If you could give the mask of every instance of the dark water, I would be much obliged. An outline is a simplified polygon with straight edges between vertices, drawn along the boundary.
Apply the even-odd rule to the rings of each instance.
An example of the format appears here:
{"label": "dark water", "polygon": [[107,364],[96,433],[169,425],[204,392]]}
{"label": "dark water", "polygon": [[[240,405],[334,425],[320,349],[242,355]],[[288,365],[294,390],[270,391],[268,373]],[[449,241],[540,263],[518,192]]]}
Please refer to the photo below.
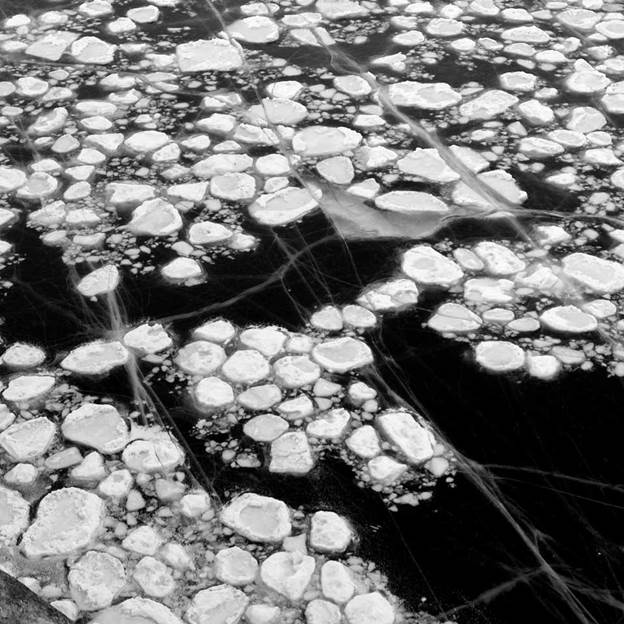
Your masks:
{"label": "dark water", "polygon": [[[329,458],[305,478],[291,478],[224,467],[203,453],[202,445],[189,434],[196,418],[163,388],[155,387],[218,494],[247,487],[280,497],[291,505],[328,506],[349,515],[361,537],[361,555],[373,560],[390,576],[391,588],[406,599],[412,608],[447,614],[466,624],[565,623],[576,621],[567,602],[558,595],[525,544],[496,507],[504,502],[528,537],[560,576],[570,581],[575,594],[600,622],[623,622],[622,610],[605,602],[622,594],[618,583],[623,571],[621,545],[624,466],[621,460],[623,426],[621,381],[598,372],[568,374],[551,383],[485,375],[474,365],[461,344],[445,340],[421,327],[436,299],[434,295],[413,310],[385,317],[381,326],[369,335],[382,383],[409,402],[417,404],[458,451],[484,467],[484,483],[498,487],[496,497],[486,496],[472,477],[459,473],[453,486],[440,484],[431,502],[390,513],[375,493],[355,487],[349,467]],[[188,314],[206,306],[206,311],[172,323],[180,335],[207,318],[220,315],[239,323],[278,323],[296,330],[304,316],[322,301],[350,302],[365,284],[392,274],[399,249],[394,242],[346,244],[336,238],[321,215],[307,220],[304,229],[292,227],[272,241],[265,232],[260,253],[216,262],[206,284],[183,290],[168,286],[155,277],[129,279],[122,296],[128,321]],[[25,339],[43,343],[51,352],[66,349],[106,331],[106,313],[90,317],[67,282],[57,250],[42,246],[34,232],[14,227],[11,239],[30,260],[16,267],[17,285],[5,296],[3,333],[7,340]],[[100,382],[84,385],[84,389],[126,398],[131,394],[123,373]],[[473,222],[454,228],[454,236],[469,237],[481,233]],[[514,229],[498,225],[498,235],[512,235]],[[290,261],[292,266],[275,280],[276,271]]]}

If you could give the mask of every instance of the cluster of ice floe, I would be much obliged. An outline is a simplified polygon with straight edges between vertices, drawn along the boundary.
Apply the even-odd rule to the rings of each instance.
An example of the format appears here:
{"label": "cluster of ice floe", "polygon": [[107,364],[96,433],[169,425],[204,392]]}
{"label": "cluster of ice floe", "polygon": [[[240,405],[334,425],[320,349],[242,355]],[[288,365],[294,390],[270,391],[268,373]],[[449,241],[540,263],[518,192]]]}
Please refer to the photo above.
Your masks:
{"label": "cluster of ice floe", "polygon": [[[354,554],[358,534],[348,519],[329,510],[290,509],[282,500],[249,492],[232,495],[224,502],[202,489],[185,469],[185,451],[160,426],[139,424],[139,413],[108,399],[81,394],[50,365],[45,351],[34,346],[15,342],[4,351],[1,364],[12,372],[5,380],[0,428],[0,500],[5,511],[0,515],[0,542],[4,547],[1,566],[71,619],[96,623],[229,624],[243,620],[251,624],[305,621],[309,624],[401,622],[405,612],[374,567]],[[411,466],[426,464],[432,472],[443,472],[449,467],[431,433],[405,410],[379,410],[374,389],[354,380],[347,391],[351,411],[335,406],[335,399],[344,397],[343,387],[327,378],[330,373],[344,374],[372,362],[369,348],[353,336],[330,339],[292,334],[277,328],[250,328],[239,332],[223,319],[200,325],[190,342],[176,350],[175,366],[193,379],[192,393],[200,409],[215,418],[225,410],[224,399],[239,406],[228,414],[244,422],[244,436],[261,445],[271,445],[271,471],[299,474],[310,469],[300,443],[313,455],[305,435],[336,441],[348,435],[345,445],[368,465],[371,477],[380,485],[392,483]],[[71,351],[60,363],[61,368],[78,376],[103,374],[139,356],[154,364],[156,355],[171,350],[174,341],[160,325],[144,324],[126,332],[121,340],[85,344]],[[321,310],[311,321],[317,332],[325,332],[334,310]],[[237,445],[228,446],[234,458]],[[249,418],[244,411],[259,413]]]}
{"label": "cluster of ice floe", "polygon": [[2,567],[69,618],[96,624],[148,622],[155,624],[232,624],[243,620],[251,624],[271,624],[304,620],[310,624],[359,624],[402,621],[403,607],[387,590],[384,577],[370,564],[354,555],[356,533],[347,518],[326,510],[311,512],[290,508],[279,499],[247,492],[232,495],[223,503],[196,484],[184,469],[184,454],[174,440],[157,426],[141,426],[118,404],[64,393],[45,403],[40,410],[14,402],[4,405],[0,437],[1,501],[0,542],[3,547]]}
{"label": "cluster of ice floe", "polygon": [[209,320],[195,329],[187,342],[174,353],[164,351],[171,343],[156,339],[156,333],[165,331],[152,326],[149,344],[161,354],[161,361],[150,373],[149,380],[162,379],[175,386],[185,381],[189,407],[199,412],[198,433],[206,442],[207,453],[218,453],[222,461],[235,467],[254,468],[264,467],[273,473],[300,476],[309,473],[327,452],[337,453],[356,470],[361,483],[383,492],[390,502],[413,502],[430,495],[426,492],[437,478],[452,472],[449,451],[437,440],[428,424],[418,416],[386,402],[374,388],[360,379],[360,373],[373,363],[372,352],[365,342],[354,334],[355,327],[370,327],[376,320],[375,315],[361,306],[349,305],[340,310],[329,305],[312,315],[310,333],[293,333],[275,326],[238,329],[224,319]]}
{"label": "cluster of ice floe", "polygon": [[[422,292],[446,294],[446,299],[426,321],[428,327],[446,336],[468,340],[475,345],[476,361],[493,372],[508,372],[526,369],[530,374],[543,379],[552,379],[565,367],[591,368],[595,363],[604,364],[618,375],[624,374],[622,342],[624,271],[618,244],[609,255],[591,246],[592,236],[572,236],[557,225],[536,227],[535,235],[549,253],[528,243],[514,244],[483,240],[471,246],[418,244],[401,255],[401,277],[367,287],[358,302],[376,312],[399,310],[415,304]],[[618,240],[618,232],[612,232],[613,239]]]}

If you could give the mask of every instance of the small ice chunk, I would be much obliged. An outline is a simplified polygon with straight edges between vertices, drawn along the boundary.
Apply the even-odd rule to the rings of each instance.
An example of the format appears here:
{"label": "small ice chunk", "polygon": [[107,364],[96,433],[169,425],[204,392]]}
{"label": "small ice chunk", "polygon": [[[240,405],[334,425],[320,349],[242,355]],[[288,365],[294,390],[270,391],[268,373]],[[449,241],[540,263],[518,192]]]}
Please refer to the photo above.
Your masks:
{"label": "small ice chunk", "polygon": [[378,436],[374,428],[370,425],[363,425],[355,430],[346,440],[347,447],[355,454],[364,459],[370,459],[376,456],[381,452],[381,448]]}
{"label": "small ice chunk", "polygon": [[309,537],[310,545],[315,551],[326,553],[342,553],[347,549],[353,538],[353,532],[349,524],[344,518],[333,512],[329,511],[318,511],[312,515],[310,526],[310,535]]}
{"label": "small ice chunk", "polygon": [[280,436],[288,430],[289,426],[288,422],[279,416],[272,414],[261,414],[247,421],[243,427],[243,432],[255,441],[264,443],[271,442]]}
{"label": "small ice chunk", "polygon": [[564,275],[580,285],[588,291],[600,294],[616,293],[624,288],[624,265],[613,261],[607,260],[581,252],[575,252],[563,258],[562,265]]}
{"label": "small ice chunk", "polygon": [[70,568],[67,578],[72,599],[81,610],[92,611],[102,609],[111,605],[126,583],[126,576],[123,564],[116,558],[104,552],[89,551]]}
{"label": "small ice chunk", "polygon": [[235,498],[222,509],[220,517],[223,523],[237,533],[254,542],[271,543],[278,543],[290,534],[291,530],[290,516],[288,508],[283,502],[277,499],[252,493],[245,493]]}
{"label": "small ice chunk", "polygon": [[214,38],[209,40],[199,40],[181,44],[176,47],[176,56],[179,68],[183,73],[214,71],[230,71],[238,69],[243,65],[243,56],[240,46],[236,45],[225,39]]}
{"label": "small ice chunk", "polygon": [[320,574],[321,589],[324,596],[338,604],[343,604],[349,601],[355,592],[356,587],[350,571],[345,565],[337,561],[329,560],[323,564]]}
{"label": "small ice chunk", "polygon": [[393,624],[395,620],[395,613],[391,604],[378,592],[357,595],[350,600],[345,607],[345,614],[348,624]]}
{"label": "small ice chunk", "polygon": [[233,403],[234,399],[234,394],[231,386],[217,377],[206,377],[199,382],[193,389],[193,396],[200,410],[212,411],[221,409],[226,407]]}
{"label": "small ice chunk", "polygon": [[15,403],[26,403],[30,401],[36,400],[46,395],[55,385],[55,377],[48,375],[21,375],[10,380],[7,387],[2,393],[3,398],[8,401]]}
{"label": "small ice chunk", "polygon": [[330,372],[343,373],[365,366],[373,362],[373,356],[371,350],[363,341],[350,337],[343,337],[325,341],[315,346],[312,351],[313,359],[321,366]]}
{"label": "small ice chunk", "polygon": [[105,512],[105,502],[95,494],[73,487],[69,487],[53,491],[44,497],[38,506],[36,518],[23,537],[21,547],[25,555],[30,558],[46,556],[67,556],[79,552],[87,547],[95,538],[102,528]]}
{"label": "small ice chunk", "polygon": [[524,367],[526,357],[522,348],[508,341],[486,340],[477,344],[475,351],[476,361],[486,369],[493,372],[501,373],[515,371]]}
{"label": "small ice chunk", "polygon": [[269,471],[274,473],[299,475],[306,474],[312,469],[314,462],[308,440],[305,433],[300,431],[291,432],[285,433],[273,441],[271,445]]}
{"label": "small ice chunk", "polygon": [[428,110],[441,110],[458,104],[462,99],[461,95],[446,83],[423,83],[412,81],[405,81],[392,84],[388,87],[388,95],[393,104],[398,106],[413,107]]}
{"label": "small ice chunk", "polygon": [[218,552],[214,561],[214,569],[217,579],[230,585],[237,586],[247,585],[253,583],[256,577],[258,570],[258,563],[252,554],[236,546],[232,547],[226,548]]}
{"label": "small ice chunk", "polygon": [[454,303],[445,303],[440,306],[429,320],[427,324],[429,327],[441,333],[463,334],[473,332],[479,329],[482,324],[481,318],[463,305]]}
{"label": "small ice chunk", "polygon": [[576,334],[594,331],[597,329],[598,325],[597,319],[592,315],[573,305],[567,305],[563,306],[555,306],[544,311],[540,316],[540,321],[545,328],[556,332]]}
{"label": "small ice chunk", "polygon": [[435,439],[432,433],[418,422],[412,414],[402,411],[387,411],[377,417],[377,424],[386,438],[413,464],[420,464],[431,458],[434,452]]}
{"label": "small ice chunk", "polygon": [[119,272],[116,266],[112,265],[106,265],[93,271],[81,279],[77,286],[77,290],[85,297],[94,297],[112,292],[117,288],[120,280]]}
{"label": "small ice chunk", "polygon": [[162,434],[160,437],[148,440],[136,440],[125,447],[122,455],[122,459],[124,463],[131,471],[141,473],[164,473],[173,471],[176,467],[182,464],[184,460],[184,454],[180,447],[166,434]]}
{"label": "small ice chunk", "polygon": [[113,454],[122,450],[129,441],[129,432],[126,423],[114,406],[105,404],[85,403],[78,408],[72,411],[66,416],[61,427],[62,432],[65,438],[73,442],[94,448],[104,454]]}
{"label": "small ice chunk", "polygon": [[61,361],[60,366],[66,370],[75,373],[85,375],[101,375],[110,372],[112,369],[126,364],[129,358],[129,354],[126,348],[118,341],[111,341],[109,342],[97,340],[78,347],[74,349]]}
{"label": "small ice chunk", "polygon": [[226,361],[226,355],[222,347],[211,342],[199,340],[189,343],[180,349],[175,358],[176,365],[183,371],[189,374],[199,376],[208,376],[217,370]]}
{"label": "small ice chunk", "polygon": [[451,286],[460,280],[464,274],[461,268],[453,261],[447,258],[428,245],[418,245],[413,247],[403,254],[402,263],[402,269],[406,275],[418,282],[426,285],[447,288]]}
{"label": "small ice chunk", "polygon": [[301,600],[314,572],[315,566],[315,561],[313,557],[295,552],[280,551],[269,556],[261,565],[260,574],[262,581],[270,588],[294,602]]}
{"label": "small ice chunk", "polygon": [[226,360],[222,367],[222,372],[226,379],[236,384],[241,384],[248,385],[256,383],[269,376],[270,372],[270,365],[264,356],[258,351],[254,349],[244,349],[235,352]]}
{"label": "small ice chunk", "polygon": [[4,547],[9,546],[14,546],[17,540],[23,532],[29,526],[30,508],[28,503],[18,492],[0,485],[0,509],[2,509],[0,516],[0,544]]}

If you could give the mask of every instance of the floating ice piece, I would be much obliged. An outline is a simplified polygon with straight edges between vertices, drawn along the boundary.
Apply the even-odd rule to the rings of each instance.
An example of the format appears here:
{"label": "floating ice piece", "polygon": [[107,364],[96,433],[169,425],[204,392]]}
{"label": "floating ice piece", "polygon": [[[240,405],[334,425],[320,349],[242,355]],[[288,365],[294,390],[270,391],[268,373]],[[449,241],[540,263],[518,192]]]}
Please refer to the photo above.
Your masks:
{"label": "floating ice piece", "polygon": [[592,107],[584,106],[579,106],[572,109],[566,123],[567,130],[577,131],[586,134],[601,129],[607,122],[605,116],[598,110]]}
{"label": "floating ice piece", "polygon": [[249,214],[260,223],[265,225],[278,226],[287,224],[296,221],[313,210],[319,205],[317,199],[309,190],[295,187],[287,187],[273,193],[260,195],[249,207]]}
{"label": "floating ice piece", "polygon": [[108,198],[108,202],[115,208],[126,208],[138,206],[140,204],[155,197],[155,191],[152,186],[144,184],[137,184],[130,182],[114,182],[106,185],[106,191]]}
{"label": "floating ice piece", "polygon": [[317,126],[310,126],[295,133],[292,140],[292,144],[294,151],[306,157],[329,156],[353,150],[361,143],[362,135],[357,132],[345,127]]}
{"label": "floating ice piece", "polygon": [[286,388],[297,388],[312,384],[320,377],[320,367],[306,355],[293,355],[281,358],[274,363],[274,370],[277,382],[282,386]]}
{"label": "floating ice piece", "polygon": [[160,323],[143,323],[125,334],[123,340],[125,345],[143,355],[148,354],[157,353],[169,348],[174,342]]}
{"label": "floating ice piece", "polygon": [[273,327],[261,327],[257,328],[249,328],[240,333],[240,343],[246,347],[255,349],[268,358],[272,358],[282,351],[286,339],[286,335],[278,329]]}
{"label": "floating ice piece", "polygon": [[29,525],[30,509],[28,502],[17,492],[6,487],[0,486],[0,509],[2,509],[2,514],[0,517],[0,545],[5,546],[13,546],[19,537]]}
{"label": "floating ice piece", "polygon": [[425,245],[418,245],[406,251],[403,255],[401,266],[403,272],[418,283],[431,286],[436,286],[447,288],[451,286],[460,280],[464,274],[461,268],[453,261],[447,258],[429,246]]}
{"label": "floating ice piece", "polygon": [[280,551],[269,556],[262,564],[260,568],[260,576],[263,582],[270,588],[294,602],[301,600],[312,577],[315,567],[315,561],[313,557],[296,552],[288,552]]}
{"label": "floating ice piece", "polygon": [[400,190],[389,192],[379,196],[375,200],[375,206],[380,209],[407,214],[416,214],[430,212],[444,214],[449,212],[449,208],[443,201],[428,193],[417,191]]}
{"label": "floating ice piece", "polygon": [[258,563],[252,554],[236,546],[230,548],[226,548],[218,552],[214,561],[214,566],[215,576],[221,581],[230,585],[241,586],[253,583],[256,577],[258,570]]}
{"label": "floating ice piece", "polygon": [[192,338],[200,340],[206,340],[220,344],[224,344],[230,341],[236,334],[236,330],[233,325],[229,321],[222,319],[216,319],[218,320],[208,321],[197,328],[193,331]]}
{"label": "floating ice piece", "polygon": [[61,57],[69,45],[75,41],[80,36],[76,33],[61,31],[54,31],[46,34],[32,42],[25,50],[25,54],[50,61],[58,61]]}
{"label": "floating ice piece", "polygon": [[211,71],[228,71],[239,69],[243,64],[243,58],[241,49],[227,40],[214,38],[209,40],[200,40],[181,44],[176,47],[176,57],[180,70],[185,73]]}
{"label": "floating ice piece", "polygon": [[492,89],[484,92],[473,99],[461,105],[459,111],[461,115],[466,117],[470,120],[486,120],[498,116],[512,106],[518,103],[518,97],[501,90]]}
{"label": "floating ice piece", "polygon": [[319,162],[316,166],[317,172],[326,180],[334,184],[348,184],[352,182],[354,175],[353,165],[350,159],[344,156],[334,156]]}
{"label": "floating ice piece", "polygon": [[59,184],[56,178],[45,172],[36,172],[29,176],[25,184],[24,184],[17,189],[17,198],[35,201],[40,201],[54,195],[58,188]]}
{"label": "floating ice piece", "polygon": [[88,611],[98,610],[110,606],[126,583],[126,576],[123,564],[115,557],[103,552],[89,551],[75,564],[71,567],[67,578],[72,599],[74,600],[80,609]]}
{"label": "floating ice piece", "polygon": [[433,434],[419,423],[412,414],[402,411],[390,411],[377,416],[377,423],[383,433],[393,445],[397,447],[410,463],[415,464],[423,463],[433,456],[435,440]]}
{"label": "floating ice piece", "polygon": [[349,601],[345,607],[345,614],[348,624],[392,624],[395,620],[395,615],[394,610],[390,603],[378,592],[371,592],[373,593],[361,594],[356,596]]}
{"label": "floating ice piece", "polygon": [[152,23],[158,20],[160,13],[159,8],[149,5],[137,7],[127,11],[127,17],[133,21],[141,24],[148,23]]}
{"label": "floating ice piece", "polygon": [[112,454],[121,451],[127,444],[129,440],[129,433],[127,425],[115,407],[111,405],[90,403],[86,403],[69,413],[65,418],[61,427],[62,432],[65,438],[73,442],[94,448],[104,454]]}
{"label": "floating ice piece", "polygon": [[270,365],[264,356],[258,351],[254,349],[245,349],[234,352],[225,362],[222,367],[222,372],[226,379],[234,383],[247,385],[255,383],[269,376],[270,372]]}
{"label": "floating ice piece", "polygon": [[133,133],[124,141],[125,147],[138,154],[143,153],[151,153],[171,142],[171,140],[169,136],[163,132],[151,130],[146,130]]}
{"label": "floating ice piece", "polygon": [[122,454],[122,459],[124,463],[131,471],[141,473],[150,473],[170,472],[183,463],[184,459],[184,453],[173,439],[165,433],[156,438],[147,440],[137,440],[126,446]]}
{"label": "floating ice piece", "polygon": [[[506,171],[497,169],[478,174],[477,179],[486,185],[486,192],[488,186],[505,199],[514,204],[520,204],[527,200],[527,193],[520,189],[513,177]],[[488,198],[485,192],[476,191],[469,187],[462,181],[459,181],[453,190],[452,197],[453,201],[460,205],[472,205],[486,208],[492,206],[492,202]]]}
{"label": "floating ice piece", "polygon": [[14,343],[7,348],[2,357],[2,363],[6,366],[14,370],[21,369],[27,369],[37,367],[45,361],[45,352],[41,349],[32,345],[24,343]]}
{"label": "floating ice piece", "polygon": [[312,515],[310,523],[310,535],[309,537],[310,545],[315,551],[326,553],[342,553],[347,549],[353,538],[353,532],[349,524],[344,518],[333,512],[329,511],[318,511]]}
{"label": "floating ice piece", "polygon": [[396,162],[399,170],[406,174],[413,175],[428,181],[440,183],[445,183],[455,181],[459,179],[460,175],[450,167],[446,163],[440,156],[437,149],[433,148],[418,148]]}
{"label": "floating ice piece", "polygon": [[8,401],[16,403],[26,403],[40,398],[46,395],[55,386],[55,377],[48,375],[21,375],[10,380],[7,387],[2,393],[3,398]]}
{"label": "floating ice piece", "polygon": [[369,425],[363,425],[355,430],[346,440],[347,447],[355,454],[364,459],[370,459],[376,456],[381,452],[381,448],[378,436],[374,428]]}
{"label": "floating ice piece", "polygon": [[475,332],[481,327],[482,321],[480,317],[464,306],[456,303],[443,303],[437,310],[427,323],[430,328],[441,333],[463,334]]}
{"label": "floating ice piece", "polygon": [[194,281],[199,280],[203,277],[203,270],[201,264],[192,258],[180,257],[173,260],[162,267],[161,272],[165,278],[174,282],[194,283]]}
{"label": "floating ice piece", "polygon": [[446,83],[423,83],[412,81],[405,81],[392,84],[388,87],[388,95],[393,104],[398,106],[413,107],[429,110],[441,110],[457,104],[462,100],[461,95]]}
{"label": "floating ice piece", "polygon": [[214,372],[225,362],[226,358],[225,352],[220,346],[208,341],[194,341],[181,348],[175,358],[176,365],[183,371],[189,374],[199,376],[208,376]]}
{"label": "floating ice piece", "polygon": [[144,556],[137,564],[134,569],[132,576],[133,580],[139,585],[143,593],[153,597],[162,598],[169,595],[175,590],[176,584],[171,571],[164,563],[150,556]]}
{"label": "floating ice piece", "polygon": [[77,286],[77,290],[85,297],[93,297],[113,292],[118,286],[120,279],[119,272],[116,266],[112,265],[106,265],[93,271],[81,279]]}
{"label": "floating ice piece", "polygon": [[599,294],[614,293],[624,288],[624,266],[617,262],[606,260],[581,252],[577,252],[564,257],[562,261],[563,274],[587,290]]}
{"label": "floating ice piece", "polygon": [[193,389],[193,396],[199,408],[207,411],[217,410],[226,407],[234,402],[234,392],[231,385],[216,377],[207,377],[199,382]]}
{"label": "floating ice piece", "polygon": [[0,193],[9,193],[14,191],[23,185],[26,181],[26,174],[19,169],[12,167],[0,166]]}
{"label": "floating ice piece", "polygon": [[251,16],[237,20],[228,26],[226,30],[231,36],[237,40],[249,43],[260,44],[273,42],[279,40],[279,29],[277,23],[271,18],[264,16]]}
{"label": "floating ice piece", "polygon": [[102,528],[105,512],[105,502],[96,495],[76,487],[69,487],[56,490],[45,496],[38,506],[36,519],[23,536],[21,547],[25,555],[30,558],[46,556],[65,556],[77,553],[86,548],[95,538]]}
{"label": "floating ice piece", "polygon": [[256,191],[256,187],[255,178],[245,173],[233,172],[231,173],[220,174],[211,178],[210,183],[210,193],[215,197],[231,201],[239,201],[253,198]]}
{"label": "floating ice piece", "polygon": [[300,475],[306,474],[313,468],[314,462],[306,434],[300,431],[285,433],[273,441],[271,445],[269,471],[274,473]]}
{"label": "floating ice piece", "polygon": [[291,530],[290,514],[287,506],[281,501],[274,498],[258,495],[254,493],[245,493],[235,498],[222,509],[220,516],[221,521],[235,532],[252,541],[266,543],[278,543],[290,534]]}
{"label": "floating ice piece", "polygon": [[543,355],[527,354],[527,358],[526,362],[527,370],[530,375],[539,379],[548,380],[555,378],[561,370],[561,362],[553,355]]}
{"label": "floating ice piece", "polygon": [[80,346],[71,351],[61,362],[60,366],[66,370],[79,374],[90,375],[101,375],[109,372],[115,367],[124,365],[127,363],[129,356],[127,349],[118,341],[95,341]]}
{"label": "floating ice piece", "polygon": [[123,539],[122,544],[123,548],[133,553],[144,555],[155,555],[163,542],[161,535],[151,526],[143,525],[128,532],[127,536]]}
{"label": "floating ice piece", "polygon": [[30,461],[43,455],[53,442],[56,432],[56,426],[47,417],[40,417],[11,425],[0,434],[0,446],[10,457],[13,461],[20,462]]}
{"label": "floating ice piece", "polygon": [[544,311],[540,316],[540,320],[543,326],[551,330],[556,332],[577,334],[595,331],[598,326],[597,319],[592,315],[573,305],[567,305],[563,306],[555,306]]}
{"label": "floating ice piece", "polygon": [[245,390],[238,395],[237,400],[238,404],[249,410],[267,410],[282,400],[282,393],[279,387],[274,384],[265,384],[254,386]]}
{"label": "floating ice piece", "polygon": [[379,455],[370,460],[367,464],[368,471],[372,480],[379,483],[387,485],[395,482],[407,471],[408,466],[386,455]]}
{"label": "floating ice piece", "polygon": [[261,414],[246,422],[243,428],[244,433],[255,441],[264,443],[271,442],[287,431],[289,427],[288,422],[279,416],[272,414]]}
{"label": "floating ice piece", "polygon": [[108,608],[98,614],[94,624],[107,624],[138,623],[145,622],[157,624],[184,624],[169,608],[148,598],[131,598]]}
{"label": "floating ice piece", "polygon": [[518,151],[530,158],[537,159],[543,159],[550,158],[562,154],[565,150],[560,144],[540,137],[527,137],[520,140]]}
{"label": "floating ice piece", "polygon": [[144,202],[134,209],[131,220],[126,226],[129,231],[136,235],[143,236],[168,236],[177,232],[183,227],[182,219],[178,211],[169,203],[161,199],[155,198]]}
{"label": "floating ice piece", "polygon": [[526,356],[522,348],[510,342],[506,341],[487,340],[477,344],[475,352],[477,362],[489,371],[501,373],[515,371],[524,367]]}
{"label": "floating ice piece", "polygon": [[37,136],[47,136],[55,133],[62,129],[67,121],[69,114],[66,108],[62,107],[58,107],[51,110],[46,111],[37,116],[35,120],[28,128],[28,133]]}
{"label": "floating ice piece", "polygon": [[96,37],[91,36],[87,36],[76,40],[72,43],[70,53],[79,63],[105,65],[113,62],[115,53],[118,45],[110,44]]}
{"label": "floating ice piece", "polygon": [[368,81],[359,75],[347,75],[343,76],[334,77],[333,84],[335,88],[353,97],[361,97],[369,95],[372,90],[372,88]]}
{"label": "floating ice piece", "polygon": [[380,312],[399,309],[414,304],[418,301],[419,292],[415,282],[409,279],[399,278],[387,282],[369,287],[357,300],[359,304],[371,310]]}
{"label": "floating ice piece", "polygon": [[342,408],[337,408],[329,411],[309,423],[306,428],[306,433],[310,436],[322,439],[339,439],[344,435],[351,417],[348,411]]}
{"label": "floating ice piece", "polygon": [[322,342],[315,346],[312,351],[313,359],[321,366],[330,372],[343,373],[365,366],[373,362],[373,355],[369,347],[363,341],[350,337],[342,337]]}
{"label": "floating ice piece", "polygon": [[321,589],[324,597],[338,604],[343,604],[349,601],[355,592],[355,585],[351,573],[347,567],[338,561],[331,560],[324,563],[321,569],[320,576]]}
{"label": "floating ice piece", "polygon": [[570,91],[577,93],[590,94],[603,92],[612,81],[604,74],[597,70],[584,60],[580,59],[575,62],[575,70],[567,79],[565,84]]}
{"label": "floating ice piece", "polygon": [[550,35],[543,30],[535,26],[519,26],[505,30],[501,33],[501,37],[505,40],[515,42],[529,43],[544,44],[550,42]]}
{"label": "floating ice piece", "polygon": [[517,256],[513,251],[501,244],[491,241],[481,241],[474,248],[474,252],[483,262],[486,271],[492,275],[499,276],[506,276],[518,273],[526,268],[526,263]]}

